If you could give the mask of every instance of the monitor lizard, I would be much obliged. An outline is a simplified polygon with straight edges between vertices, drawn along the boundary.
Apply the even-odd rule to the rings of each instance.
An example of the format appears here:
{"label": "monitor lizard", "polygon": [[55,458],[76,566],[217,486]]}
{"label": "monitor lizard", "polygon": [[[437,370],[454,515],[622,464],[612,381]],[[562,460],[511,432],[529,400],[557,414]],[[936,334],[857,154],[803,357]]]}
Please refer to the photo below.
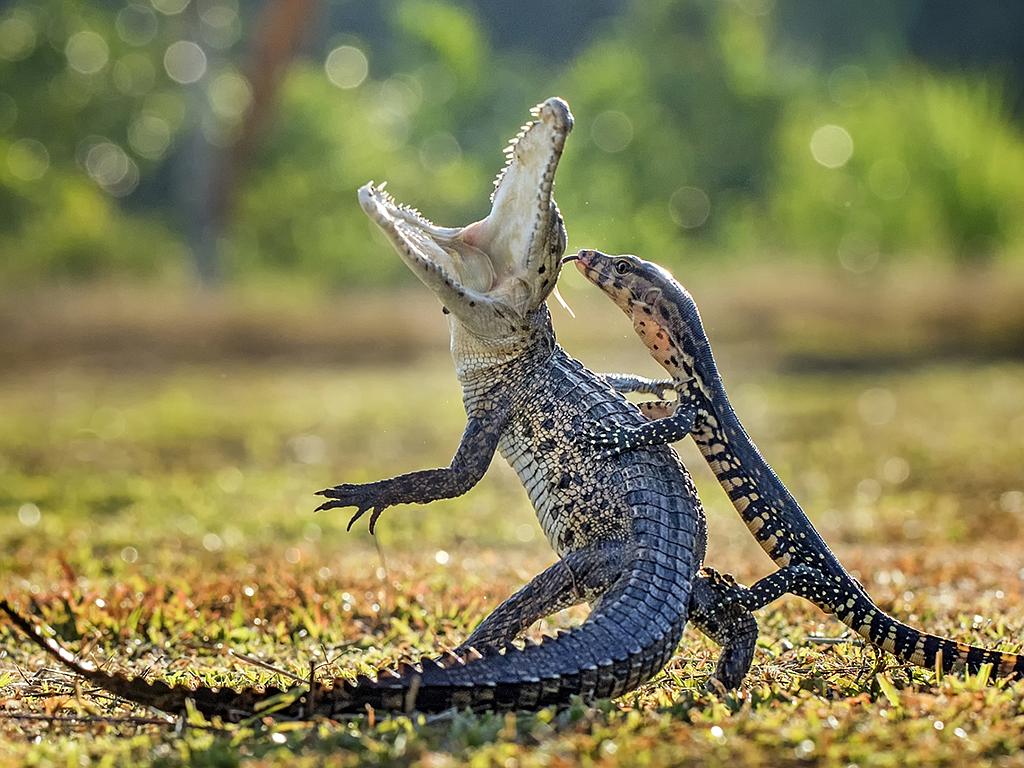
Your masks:
{"label": "monitor lizard", "polygon": [[665,391],[676,391],[676,401],[654,400],[640,406],[652,420],[639,426],[606,421],[591,427],[591,441],[608,456],[623,455],[637,449],[673,442],[690,435],[756,540],[781,569],[750,587],[740,600],[747,609],[754,610],[791,591],[837,617],[865,639],[906,662],[933,669],[976,672],[988,663],[996,676],[1024,678],[1024,656],[977,647],[917,630],[884,613],[873,601],[861,584],[844,568],[750,438],[730,404],[693,296],[662,267],[631,255],[612,256],[593,250],[583,250],[563,260],[574,262],[585,278],[600,288],[632,320],[634,329],[655,359],[673,377],[669,380],[654,380],[617,373],[609,377],[622,391],[643,391],[663,398]]}

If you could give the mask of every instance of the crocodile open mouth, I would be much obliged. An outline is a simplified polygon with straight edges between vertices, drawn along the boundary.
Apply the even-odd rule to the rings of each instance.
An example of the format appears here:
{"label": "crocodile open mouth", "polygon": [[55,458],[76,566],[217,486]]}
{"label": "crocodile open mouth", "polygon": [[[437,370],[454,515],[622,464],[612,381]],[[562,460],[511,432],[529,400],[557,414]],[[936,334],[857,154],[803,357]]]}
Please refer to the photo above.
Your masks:
{"label": "crocodile open mouth", "polygon": [[413,208],[398,204],[382,187],[370,182],[359,190],[360,205],[389,238],[403,260],[457,318],[479,332],[491,335],[540,305],[554,286],[566,243],[564,226],[553,198],[554,175],[574,120],[566,103],[558,98],[551,98],[531,110],[534,117],[507,146],[508,161],[496,179],[489,216],[463,227],[438,227]]}

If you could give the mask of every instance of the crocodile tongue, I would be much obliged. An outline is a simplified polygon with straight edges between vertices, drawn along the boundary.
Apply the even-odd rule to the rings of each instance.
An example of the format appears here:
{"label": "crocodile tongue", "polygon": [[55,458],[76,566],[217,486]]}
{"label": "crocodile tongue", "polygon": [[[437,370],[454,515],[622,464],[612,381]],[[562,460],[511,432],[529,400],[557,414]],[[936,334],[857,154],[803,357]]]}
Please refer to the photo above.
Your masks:
{"label": "crocodile tongue", "polygon": [[525,314],[540,305],[554,286],[565,245],[564,227],[552,196],[555,171],[574,121],[565,102],[553,97],[531,110],[534,117],[507,146],[508,162],[496,178],[491,211],[486,218],[463,227],[438,227],[412,208],[398,204],[386,191],[370,182],[359,190],[360,206],[387,235],[403,260],[465,326],[479,335],[491,337],[514,332]]}

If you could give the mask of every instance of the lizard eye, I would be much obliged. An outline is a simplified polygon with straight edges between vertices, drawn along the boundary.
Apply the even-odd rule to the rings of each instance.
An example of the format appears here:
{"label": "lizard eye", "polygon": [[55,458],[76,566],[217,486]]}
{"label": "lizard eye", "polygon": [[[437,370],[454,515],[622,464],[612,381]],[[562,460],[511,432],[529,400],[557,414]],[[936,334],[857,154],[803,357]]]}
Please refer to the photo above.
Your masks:
{"label": "lizard eye", "polygon": [[620,275],[623,275],[631,271],[631,265],[626,259],[622,259],[615,262],[614,268],[615,272]]}

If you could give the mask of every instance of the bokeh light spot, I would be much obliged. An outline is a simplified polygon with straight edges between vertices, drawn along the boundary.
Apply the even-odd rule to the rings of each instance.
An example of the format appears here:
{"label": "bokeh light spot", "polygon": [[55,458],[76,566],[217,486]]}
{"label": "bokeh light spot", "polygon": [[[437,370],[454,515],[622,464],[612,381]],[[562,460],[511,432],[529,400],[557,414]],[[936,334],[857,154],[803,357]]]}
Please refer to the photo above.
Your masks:
{"label": "bokeh light spot", "polygon": [[175,15],[179,14],[185,10],[189,4],[190,0],[151,0],[153,7],[162,14],[169,15]]}
{"label": "bokeh light spot", "polygon": [[703,225],[709,217],[711,206],[711,202],[707,194],[700,188],[689,186],[685,186],[676,190],[672,195],[669,201],[669,210],[672,220],[681,227],[689,229],[697,228]]}
{"label": "bokeh light spot", "polygon": [[207,66],[206,54],[200,46],[194,42],[185,40],[180,40],[167,47],[164,57],[164,66],[169,78],[181,84],[189,84],[197,82],[205,74]]}
{"label": "bokeh light spot", "polygon": [[846,270],[858,274],[870,271],[878,263],[880,255],[880,248],[877,239],[869,233],[861,232],[851,232],[842,238],[837,249],[837,256],[840,263]]}
{"label": "bokeh light spot", "polygon": [[157,115],[143,114],[134,119],[128,126],[128,136],[129,144],[134,152],[139,156],[154,160],[161,158],[166,152],[170,144],[171,132],[168,122]]}
{"label": "bokeh light spot", "polygon": [[330,82],[341,89],[349,89],[357,87],[363,83],[368,74],[368,61],[366,56],[360,49],[350,45],[342,45],[332,50],[328,55],[325,61],[325,71]]}
{"label": "bokeh light spot", "polygon": [[227,49],[237,42],[241,34],[241,26],[238,14],[237,7],[225,2],[216,2],[208,5],[201,12],[202,27],[201,32],[203,39],[211,46],[218,49]]}
{"label": "bokeh light spot", "polygon": [[97,143],[89,149],[85,159],[85,167],[90,177],[108,193],[117,197],[122,197],[132,192],[138,184],[139,176],[138,167],[122,148],[111,141]]}
{"label": "bokeh light spot", "polygon": [[155,13],[149,8],[143,5],[133,3],[122,9],[117,15],[115,24],[118,35],[125,43],[134,46],[143,46],[151,42],[157,33],[158,23]]}
{"label": "bokeh light spot", "polygon": [[107,64],[109,60],[109,48],[103,37],[96,33],[88,30],[83,30],[72,35],[68,40],[65,47],[65,54],[69,66],[76,71],[83,74],[95,74],[102,70]]}
{"label": "bokeh light spot", "polygon": [[462,155],[461,147],[458,141],[452,134],[445,132],[439,132],[431,135],[422,142],[420,149],[420,160],[428,170],[439,170],[460,160]]}
{"label": "bokeh light spot", "polygon": [[115,87],[122,93],[129,95],[140,96],[148,93],[152,90],[155,83],[156,75],[155,67],[149,58],[141,53],[130,53],[120,58],[113,67],[113,79]]}
{"label": "bokeh light spot", "polygon": [[872,426],[881,426],[889,423],[895,414],[897,406],[895,397],[890,390],[883,388],[871,388],[864,391],[858,398],[857,407],[859,414],[864,422]]}
{"label": "bokeh light spot", "polygon": [[7,164],[12,175],[24,181],[34,181],[44,176],[50,165],[49,153],[42,143],[33,139],[20,139],[11,145],[7,154]]}
{"label": "bokeh light spot", "polygon": [[885,460],[881,468],[881,475],[883,480],[892,485],[898,485],[903,483],[910,477],[910,466],[906,459],[897,456],[893,456]]}
{"label": "bokeh light spot", "polygon": [[610,110],[599,113],[593,120],[591,134],[594,143],[605,152],[614,153],[622,151],[632,142],[634,131],[632,122],[627,115],[619,111]]}
{"label": "bokeh light spot", "polygon": [[812,135],[810,142],[810,150],[814,160],[825,167],[835,169],[843,166],[851,159],[854,150],[854,146],[852,138],[846,129],[839,125],[827,124],[816,129]]}
{"label": "bokeh light spot", "polygon": [[10,61],[19,61],[29,56],[35,48],[37,40],[36,30],[30,20],[31,17],[16,13],[0,21],[0,58]]}
{"label": "bokeh light spot", "polygon": [[41,512],[38,506],[32,503],[24,503],[19,507],[17,515],[20,523],[27,527],[34,527],[41,521]]}
{"label": "bokeh light spot", "polygon": [[906,167],[900,160],[888,158],[879,160],[873,163],[868,173],[868,184],[873,193],[883,200],[897,200],[905,194],[909,186],[909,175]]}
{"label": "bokeh light spot", "polygon": [[252,90],[248,79],[236,72],[228,71],[217,75],[210,84],[208,90],[208,97],[213,111],[220,119],[231,122],[239,120],[249,108],[252,98]]}

